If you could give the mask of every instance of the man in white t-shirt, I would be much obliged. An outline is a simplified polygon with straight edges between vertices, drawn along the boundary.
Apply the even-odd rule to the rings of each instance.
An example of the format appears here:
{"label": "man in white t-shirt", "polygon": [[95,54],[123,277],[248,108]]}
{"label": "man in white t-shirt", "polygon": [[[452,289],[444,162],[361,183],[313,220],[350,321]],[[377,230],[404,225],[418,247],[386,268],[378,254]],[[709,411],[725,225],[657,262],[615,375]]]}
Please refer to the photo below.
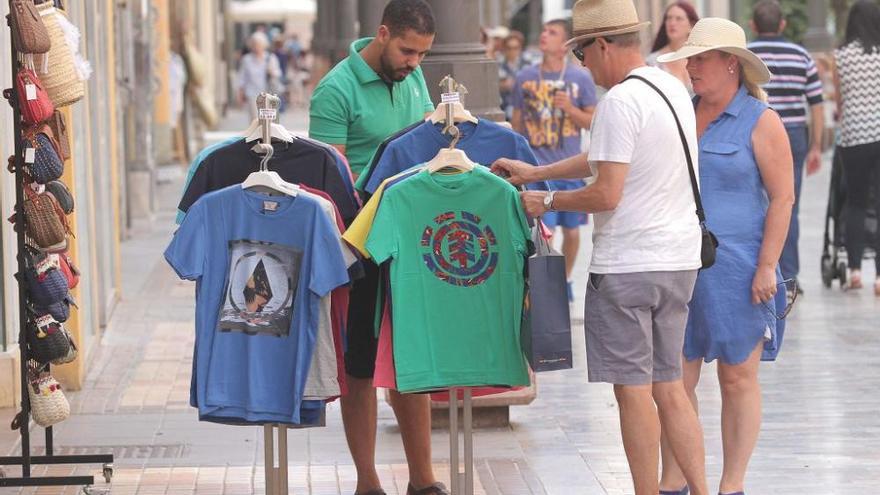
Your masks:
{"label": "man in white t-shirt", "polygon": [[685,475],[692,494],[707,494],[703,441],[700,424],[682,383],[682,349],[689,304],[700,263],[701,234],[683,146],[673,115],[661,96],[642,80],[623,80],[632,75],[643,77],[659,88],[671,102],[683,126],[692,158],[698,157],[695,114],[687,91],[678,79],[661,70],[646,66],[640,50],[639,30],[648,24],[639,22],[632,0],[579,0],[573,10],[574,38],[568,42],[575,54],[591,72],[597,84],[609,90],[596,109],[592,125],[589,156],[581,154],[541,168],[502,158],[492,168],[515,184],[567,178],[596,177],[591,185],[572,191],[522,193],[522,202],[529,216],[537,217],[552,210],[592,212],[595,218],[593,255],[586,301],[585,320],[589,381],[612,383],[620,409],[622,437],[637,494],[658,494],[657,467],[661,425],[677,460],[687,466]]}

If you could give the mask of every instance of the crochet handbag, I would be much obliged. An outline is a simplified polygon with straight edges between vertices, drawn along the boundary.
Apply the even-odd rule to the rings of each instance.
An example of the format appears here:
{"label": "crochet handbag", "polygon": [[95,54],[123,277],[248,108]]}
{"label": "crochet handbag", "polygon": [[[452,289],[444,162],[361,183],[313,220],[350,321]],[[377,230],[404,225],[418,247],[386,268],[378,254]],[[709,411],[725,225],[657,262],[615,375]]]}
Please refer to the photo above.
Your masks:
{"label": "crochet handbag", "polygon": [[52,116],[47,122],[53,132],[58,148],[59,155],[64,162],[69,159],[71,155],[69,136],[63,114],[56,109]]}
{"label": "crochet handbag", "polygon": [[70,318],[70,306],[74,303],[71,295],[68,293],[61,301],[45,306],[36,306],[35,311],[41,314],[47,314],[59,322],[64,323]]}
{"label": "crochet handbag", "polygon": [[59,255],[55,254],[46,254],[34,251],[25,255],[26,261],[25,276],[28,286],[30,296],[35,305],[45,307],[63,301],[67,296],[69,289],[68,280],[62,270]]}
{"label": "crochet handbag", "polygon": [[61,323],[48,314],[40,314],[38,310],[34,310],[37,315],[29,325],[27,333],[27,341],[30,357],[39,363],[49,363],[67,356],[70,350],[70,341]]}
{"label": "crochet handbag", "polygon": [[62,177],[64,170],[64,166],[58,152],[58,147],[51,129],[47,124],[26,130],[21,147],[25,150],[25,173],[39,184],[44,184]]}
{"label": "crochet handbag", "polygon": [[28,394],[32,416],[35,423],[44,428],[57,424],[67,419],[70,415],[70,405],[63,393],[60,384],[47,372],[35,371],[28,370]]}
{"label": "crochet handbag", "polygon": [[69,289],[73,289],[77,287],[79,282],[80,272],[69,255],[67,251],[65,251],[57,254],[62,272],[67,280],[67,282]]}
{"label": "crochet handbag", "polygon": [[51,45],[49,34],[32,0],[11,0],[10,23],[13,40],[17,51],[24,53],[32,53],[36,54],[49,52]]}
{"label": "crochet handbag", "polygon": [[23,206],[27,235],[44,251],[50,251],[66,248],[69,229],[66,218],[58,203],[52,195],[45,192],[37,193],[28,185],[24,185],[23,189],[26,195]]}
{"label": "crochet handbag", "polygon": [[55,108],[50,98],[48,93],[44,88],[44,84],[32,69],[23,67],[18,71],[15,81],[21,115],[25,123],[31,125],[43,122],[51,118],[55,110]]}
{"label": "crochet handbag", "polygon": [[74,199],[71,193],[67,187],[63,182],[55,180],[45,184],[46,191],[50,193],[56,200],[64,213],[68,215],[73,213],[74,209]]}

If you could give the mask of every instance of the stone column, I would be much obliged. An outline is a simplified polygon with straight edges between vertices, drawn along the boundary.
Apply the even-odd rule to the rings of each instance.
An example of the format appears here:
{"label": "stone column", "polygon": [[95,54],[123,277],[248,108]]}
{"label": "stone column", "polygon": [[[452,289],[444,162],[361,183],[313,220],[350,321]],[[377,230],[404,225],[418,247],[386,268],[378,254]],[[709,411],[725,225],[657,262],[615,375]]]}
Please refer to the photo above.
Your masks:
{"label": "stone column", "polygon": [[831,50],[833,46],[833,36],[828,32],[827,25],[827,20],[829,9],[827,0],[808,0],[808,9],[809,27],[804,37],[803,44],[810,52],[821,52]]}
{"label": "stone column", "polygon": [[329,13],[335,18],[335,29],[329,32],[335,37],[333,64],[348,56],[348,52],[350,45],[356,38],[358,33],[357,28],[358,10],[357,0],[336,0],[336,10]]}
{"label": "stone column", "polygon": [[498,84],[498,71],[496,62],[486,57],[484,47],[480,42],[479,3],[472,0],[427,0],[433,10],[436,21],[436,37],[431,51],[422,63],[422,67],[431,98],[436,104],[440,99],[440,82],[446,75],[450,75],[467,88],[468,92],[464,102],[466,107],[475,115],[497,121],[503,120],[503,113],[500,109],[500,100]]}
{"label": "stone column", "polygon": [[378,28],[381,22],[382,14],[388,0],[359,0],[358,7],[359,33],[359,37],[370,37],[375,36]]}

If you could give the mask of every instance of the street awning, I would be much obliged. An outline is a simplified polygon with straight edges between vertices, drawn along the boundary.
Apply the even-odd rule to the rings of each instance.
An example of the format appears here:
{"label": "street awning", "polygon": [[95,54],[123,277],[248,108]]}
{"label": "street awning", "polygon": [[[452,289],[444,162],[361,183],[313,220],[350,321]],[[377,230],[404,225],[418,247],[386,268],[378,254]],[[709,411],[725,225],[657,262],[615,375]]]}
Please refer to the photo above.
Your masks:
{"label": "street awning", "polygon": [[239,1],[233,0],[229,5],[228,15],[231,20],[239,22],[273,22],[291,18],[313,17],[316,12],[316,0],[289,0],[285,1],[271,0],[261,0]]}

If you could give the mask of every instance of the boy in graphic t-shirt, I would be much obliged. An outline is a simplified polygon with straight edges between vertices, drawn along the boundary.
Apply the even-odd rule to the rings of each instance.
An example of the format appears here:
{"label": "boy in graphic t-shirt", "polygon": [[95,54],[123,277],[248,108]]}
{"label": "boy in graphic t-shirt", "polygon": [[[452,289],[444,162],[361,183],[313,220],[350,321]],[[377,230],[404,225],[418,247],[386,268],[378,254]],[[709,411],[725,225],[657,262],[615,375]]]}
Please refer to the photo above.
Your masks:
{"label": "boy in graphic t-shirt", "polygon": [[[543,54],[543,61],[520,71],[515,80],[512,99],[513,109],[512,124],[515,130],[527,137],[540,165],[550,164],[581,153],[581,131],[590,127],[596,102],[595,86],[589,72],[576,64],[568,64],[565,42],[571,35],[568,21],[559,19],[546,22],[540,37],[539,46]],[[561,227],[563,235],[563,253],[566,259],[566,276],[570,280],[580,243],[579,227],[587,223],[587,214],[580,212],[555,211],[544,214],[542,221],[550,228]],[[573,190],[584,186],[584,179],[560,179],[549,181],[552,190]],[[569,302],[574,301],[570,281],[568,286]]]}

